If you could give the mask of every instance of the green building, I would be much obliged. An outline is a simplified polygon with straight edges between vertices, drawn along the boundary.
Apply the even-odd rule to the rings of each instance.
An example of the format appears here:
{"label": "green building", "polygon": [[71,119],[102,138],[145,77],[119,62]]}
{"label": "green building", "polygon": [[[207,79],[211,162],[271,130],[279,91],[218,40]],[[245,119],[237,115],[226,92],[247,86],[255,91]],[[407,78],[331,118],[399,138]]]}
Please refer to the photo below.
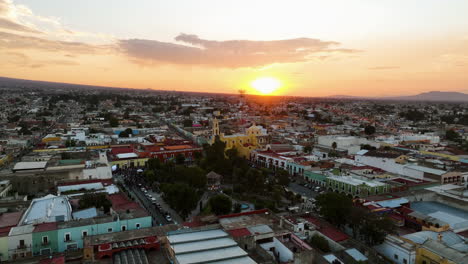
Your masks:
{"label": "green building", "polygon": [[41,255],[46,255],[44,256],[50,255],[54,253],[59,252],[58,247],[58,234],[57,225],[56,221],[51,223],[45,223],[36,225],[33,231],[32,236],[32,250],[34,256]]}
{"label": "green building", "polygon": [[304,173],[304,177],[307,181],[312,182],[316,184],[324,186],[326,183],[327,176],[323,174],[319,173],[316,171],[305,170]]}
{"label": "green building", "polygon": [[363,177],[347,176],[330,176],[326,178],[326,187],[328,191],[332,191],[336,192],[343,193],[352,197],[363,197],[385,193],[386,193],[390,190],[390,186],[386,184],[379,181],[373,180],[368,179]]}

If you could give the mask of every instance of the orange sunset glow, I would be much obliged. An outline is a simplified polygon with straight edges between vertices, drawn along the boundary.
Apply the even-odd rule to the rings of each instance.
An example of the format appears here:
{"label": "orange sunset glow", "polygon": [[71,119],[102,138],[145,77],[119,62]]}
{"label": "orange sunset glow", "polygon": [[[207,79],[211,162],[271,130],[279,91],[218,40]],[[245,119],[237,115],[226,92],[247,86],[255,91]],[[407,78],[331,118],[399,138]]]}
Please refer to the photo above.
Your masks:
{"label": "orange sunset glow", "polygon": [[69,2],[57,0],[0,0],[0,76],[37,80],[120,87],[186,91],[235,93],[239,89],[246,89],[247,93],[269,95],[324,96],[348,94],[367,96],[387,96],[411,94],[434,90],[468,92],[468,19],[466,15],[468,1],[404,0],[363,1],[353,0],[312,1],[300,0],[292,4],[267,0],[226,2],[214,1],[187,1],[182,7],[171,1],[156,1],[144,0],[135,5],[123,0],[81,1]]}

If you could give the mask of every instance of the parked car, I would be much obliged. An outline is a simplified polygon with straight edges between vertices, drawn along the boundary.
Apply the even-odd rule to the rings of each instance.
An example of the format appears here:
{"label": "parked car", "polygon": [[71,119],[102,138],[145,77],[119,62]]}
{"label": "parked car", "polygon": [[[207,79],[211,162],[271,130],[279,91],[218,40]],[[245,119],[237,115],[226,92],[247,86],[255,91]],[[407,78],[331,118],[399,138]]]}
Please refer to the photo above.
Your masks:
{"label": "parked car", "polygon": [[166,220],[169,222],[173,221],[172,220],[172,218],[169,214],[167,215],[166,216]]}

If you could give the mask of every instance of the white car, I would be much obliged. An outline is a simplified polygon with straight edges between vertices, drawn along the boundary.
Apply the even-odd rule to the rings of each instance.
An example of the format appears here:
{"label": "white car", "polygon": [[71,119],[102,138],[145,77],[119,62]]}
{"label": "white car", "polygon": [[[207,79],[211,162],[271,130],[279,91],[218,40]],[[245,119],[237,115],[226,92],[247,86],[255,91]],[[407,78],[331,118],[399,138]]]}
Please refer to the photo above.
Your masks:
{"label": "white car", "polygon": [[170,222],[172,221],[172,217],[170,215],[166,215],[166,219],[169,223]]}

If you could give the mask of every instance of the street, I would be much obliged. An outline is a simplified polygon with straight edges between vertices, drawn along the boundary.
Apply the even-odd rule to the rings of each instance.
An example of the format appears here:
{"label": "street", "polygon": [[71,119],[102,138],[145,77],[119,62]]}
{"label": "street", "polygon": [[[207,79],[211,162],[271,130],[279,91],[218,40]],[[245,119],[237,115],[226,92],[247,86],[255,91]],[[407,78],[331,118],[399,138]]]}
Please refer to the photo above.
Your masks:
{"label": "street", "polygon": [[[142,176],[134,171],[130,170],[119,174],[115,172],[114,176],[117,180],[122,183],[125,188],[132,196],[136,198],[140,205],[144,207],[148,213],[153,217],[153,226],[159,225],[163,225],[173,223],[182,223],[183,219],[168,205],[165,202],[162,198],[160,193],[158,193],[146,187],[142,178]],[[144,191],[141,190],[142,186],[156,201],[154,205],[151,200]],[[167,221],[166,214],[169,214],[173,220],[171,222]],[[161,209],[157,208],[157,204],[161,205]]]}

